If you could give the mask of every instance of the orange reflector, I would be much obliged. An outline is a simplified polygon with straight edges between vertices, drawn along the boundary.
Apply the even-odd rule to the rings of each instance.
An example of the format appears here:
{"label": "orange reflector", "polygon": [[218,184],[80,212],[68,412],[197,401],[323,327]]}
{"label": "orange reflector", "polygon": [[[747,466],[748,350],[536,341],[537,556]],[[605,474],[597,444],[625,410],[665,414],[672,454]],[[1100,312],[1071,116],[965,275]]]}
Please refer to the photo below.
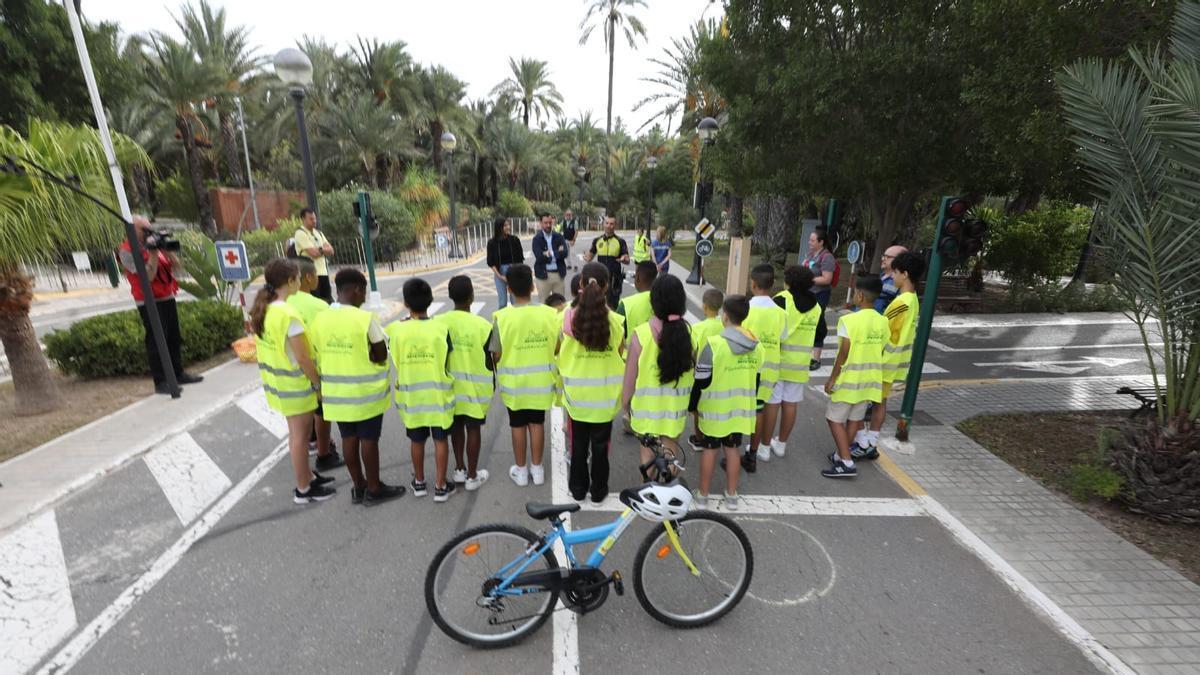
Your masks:
{"label": "orange reflector", "polygon": [[662,559],[669,555],[670,551],[670,547],[664,544],[656,553],[657,558]]}
{"label": "orange reflector", "polygon": [[469,556],[474,555],[480,551],[480,546],[477,542],[473,542],[463,547],[463,554]]}

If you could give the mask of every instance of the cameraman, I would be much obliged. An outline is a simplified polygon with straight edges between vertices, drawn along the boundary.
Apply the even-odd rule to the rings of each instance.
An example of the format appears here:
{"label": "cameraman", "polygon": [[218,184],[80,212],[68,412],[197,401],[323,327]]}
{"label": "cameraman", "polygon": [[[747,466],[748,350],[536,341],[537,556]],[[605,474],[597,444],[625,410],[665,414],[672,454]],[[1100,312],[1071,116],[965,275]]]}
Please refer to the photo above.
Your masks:
{"label": "cameraman", "polygon": [[[158,247],[157,235],[145,217],[135,215],[133,219],[154,298],[176,379],[179,384],[188,384],[202,381],[204,377],[183,372],[180,352],[181,340],[175,296],[179,288],[173,269],[180,263],[175,253]],[[145,330],[145,344],[156,393],[169,394],[157,345],[151,329],[143,291],[129,242],[125,240],[119,248],[119,259],[123,266]]]}

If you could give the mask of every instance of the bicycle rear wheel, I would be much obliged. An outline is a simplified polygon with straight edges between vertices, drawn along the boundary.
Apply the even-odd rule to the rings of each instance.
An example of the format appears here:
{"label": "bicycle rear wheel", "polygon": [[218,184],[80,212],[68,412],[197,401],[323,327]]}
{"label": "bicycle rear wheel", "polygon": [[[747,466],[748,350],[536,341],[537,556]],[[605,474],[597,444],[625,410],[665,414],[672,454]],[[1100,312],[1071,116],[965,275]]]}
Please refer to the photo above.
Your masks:
{"label": "bicycle rear wheel", "polygon": [[655,619],[674,627],[693,628],[714,622],[732,610],[742,599],[749,587],[753,572],[753,552],[746,534],[734,521],[722,515],[706,511],[693,511],[674,523],[681,547],[700,574],[694,575],[671,543],[664,525],[660,524],[645,538],[636,554],[634,564],[634,588],[639,603]]}
{"label": "bicycle rear wheel", "polygon": [[[486,592],[500,582],[499,569],[527,556],[526,550],[538,541],[537,535],[527,529],[515,526],[494,524],[480,526],[467,530],[447,542],[431,561],[425,580],[425,601],[432,618],[442,631],[455,640],[475,647],[496,648],[511,645],[537,630],[552,613],[558,598],[558,591],[536,591],[522,595],[495,597]],[[524,568],[526,572],[558,568],[558,563],[553,553],[548,550]],[[510,575],[515,569],[504,572]]]}

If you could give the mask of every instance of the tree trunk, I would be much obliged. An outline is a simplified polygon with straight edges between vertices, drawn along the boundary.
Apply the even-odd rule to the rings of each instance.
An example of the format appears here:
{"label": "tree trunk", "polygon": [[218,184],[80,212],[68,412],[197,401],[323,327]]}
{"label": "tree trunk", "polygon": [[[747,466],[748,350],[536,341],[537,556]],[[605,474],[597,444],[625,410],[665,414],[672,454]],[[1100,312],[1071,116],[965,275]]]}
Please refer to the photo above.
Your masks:
{"label": "tree trunk", "polygon": [[432,156],[435,170],[440,178],[443,168],[443,158],[441,140],[441,136],[444,130],[440,120],[434,119],[430,125],[430,130],[432,138]]}
{"label": "tree trunk", "polygon": [[730,237],[742,237],[744,226],[744,199],[740,194],[736,194],[731,197],[730,204]]}
{"label": "tree trunk", "polygon": [[151,210],[150,186],[151,182],[147,169],[142,164],[134,164],[131,169],[130,176],[136,203],[139,209]]}
{"label": "tree trunk", "polygon": [[229,178],[231,185],[237,187],[246,187],[246,183],[242,168],[242,163],[239,155],[236,128],[234,123],[233,114],[229,111],[219,110],[218,115],[223,150]]}
{"label": "tree trunk", "polygon": [[200,165],[200,160],[189,121],[183,116],[177,116],[176,125],[182,137],[190,181],[197,206],[201,230],[214,240],[218,234],[217,227],[208,195],[203,182],[203,176]]}
{"label": "tree trunk", "polygon": [[522,100],[523,116],[523,121],[525,127],[528,131],[529,127],[530,109],[531,105],[530,101],[526,100]]}
{"label": "tree trunk", "polygon": [[615,44],[615,21],[611,16],[608,21],[608,40],[609,54],[608,87],[605,145],[605,165],[606,207],[610,205],[612,197],[611,178],[611,160],[610,139],[612,123],[613,91]]}
{"label": "tree trunk", "polygon": [[1041,192],[1030,189],[1021,189],[1013,200],[1009,201],[1006,206],[1006,215],[1018,215],[1037,208],[1040,201]]}
{"label": "tree trunk", "polygon": [[[869,187],[866,203],[876,229],[874,251],[881,252],[893,244],[905,214],[912,210],[915,200],[905,193],[881,192]],[[881,260],[879,255],[874,255],[869,264],[869,270],[874,274],[878,274],[880,270]]]}
{"label": "tree trunk", "polygon": [[1091,258],[1092,248],[1096,230],[1095,226],[1097,215],[1096,209],[1093,209],[1093,216],[1090,223],[1088,235],[1082,248],[1080,254],[1077,264],[1072,276],[1069,286],[1074,286],[1086,282],[1086,270]]}
{"label": "tree trunk", "polygon": [[0,342],[3,346],[13,380],[15,397],[15,414],[21,416],[41,414],[57,410],[65,404],[52,377],[48,363],[42,353],[29,314],[32,297],[32,280],[16,268],[0,269]]}

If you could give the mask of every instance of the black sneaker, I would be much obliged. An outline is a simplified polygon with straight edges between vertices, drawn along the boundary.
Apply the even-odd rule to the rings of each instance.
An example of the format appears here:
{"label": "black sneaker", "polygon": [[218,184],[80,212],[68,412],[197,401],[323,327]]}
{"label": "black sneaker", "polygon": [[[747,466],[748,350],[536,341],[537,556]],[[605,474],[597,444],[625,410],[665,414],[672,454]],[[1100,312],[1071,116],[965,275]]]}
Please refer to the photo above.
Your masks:
{"label": "black sneaker", "polygon": [[604,501],[607,496],[607,491],[602,493],[597,493],[593,492],[591,495],[591,499],[592,503],[598,504]]}
{"label": "black sneaker", "polygon": [[373,492],[368,490],[364,493],[363,502],[364,506],[368,507],[401,497],[406,493],[406,489],[402,486],[391,486],[381,483],[378,491]]}
{"label": "black sneaker", "polygon": [[410,486],[415,497],[424,497],[427,493],[427,485],[425,481],[419,481],[414,478],[410,483]]}
{"label": "black sneaker", "polygon": [[703,445],[700,437],[696,434],[691,434],[688,438],[688,442],[690,446],[694,452],[701,452],[706,449]]}
{"label": "black sneaker", "polygon": [[309,484],[314,485],[323,486],[335,481],[334,477],[324,476],[313,470],[313,476]]}
{"label": "black sneaker", "polygon": [[177,377],[177,382],[182,385],[198,383],[204,380],[203,376],[193,374],[184,372]]}
{"label": "black sneaker", "polygon": [[753,451],[748,451],[741,456],[741,465],[744,471],[751,474],[756,473],[757,467],[757,458]]}
{"label": "black sneaker", "polygon": [[876,460],[879,456],[879,452],[875,446],[862,447],[853,442],[850,448],[850,454],[852,459],[856,461],[865,460]]}
{"label": "black sneaker", "polygon": [[456,490],[456,484],[452,481],[447,481],[443,487],[437,487],[435,484],[434,495],[434,501],[439,503],[447,501],[451,495],[453,495]]}
{"label": "black sneaker", "polygon": [[574,501],[578,502],[582,502],[586,499],[587,495],[586,491],[576,493],[574,492],[571,493],[571,497]]}
{"label": "black sneaker", "polygon": [[366,488],[351,487],[350,493],[351,495],[351,503],[357,505],[362,504],[364,495]]}
{"label": "black sneaker", "polygon": [[829,468],[822,471],[821,475],[828,478],[854,478],[857,474],[857,466],[849,467],[842,461],[838,460]]}
{"label": "black sneaker", "polygon": [[331,446],[329,454],[322,456],[317,456],[315,463],[317,470],[330,470],[344,465],[345,463],[341,455]]}
{"label": "black sneaker", "polygon": [[328,488],[323,485],[319,485],[314,482],[310,482],[309,488],[306,493],[301,493],[298,489],[294,489],[294,504],[307,504],[325,501],[333,497],[336,492],[334,488]]}
{"label": "black sneaker", "polygon": [[811,371],[815,371],[819,370],[821,365],[819,360],[815,359],[810,359],[809,370]]}

